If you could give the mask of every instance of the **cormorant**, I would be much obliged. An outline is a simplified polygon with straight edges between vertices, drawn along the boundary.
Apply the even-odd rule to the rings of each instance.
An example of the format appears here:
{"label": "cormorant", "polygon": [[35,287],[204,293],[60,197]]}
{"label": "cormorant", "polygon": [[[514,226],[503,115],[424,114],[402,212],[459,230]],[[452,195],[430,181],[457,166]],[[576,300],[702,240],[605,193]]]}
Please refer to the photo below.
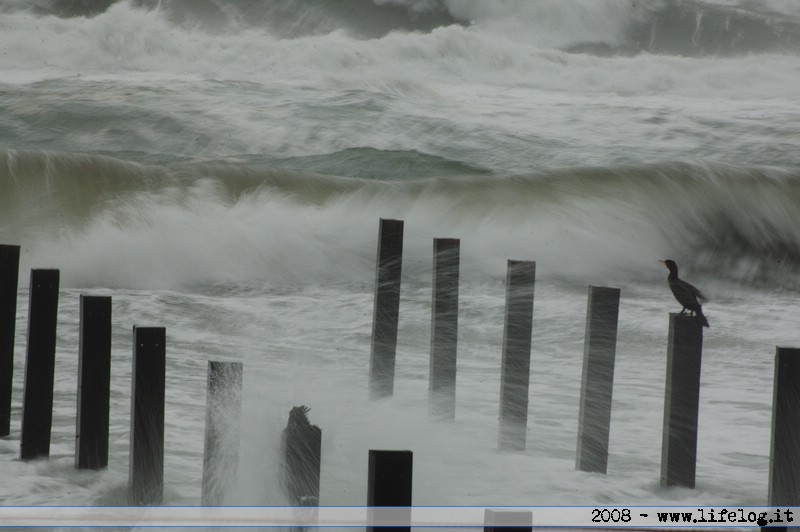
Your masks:
{"label": "cormorant", "polygon": [[693,316],[697,317],[705,327],[709,327],[709,323],[703,314],[700,302],[704,302],[708,300],[696,287],[678,277],[678,268],[676,263],[672,260],[667,259],[661,261],[670,271],[668,278],[669,286],[675,298],[682,306],[681,315],[685,314],[687,310],[691,311]]}

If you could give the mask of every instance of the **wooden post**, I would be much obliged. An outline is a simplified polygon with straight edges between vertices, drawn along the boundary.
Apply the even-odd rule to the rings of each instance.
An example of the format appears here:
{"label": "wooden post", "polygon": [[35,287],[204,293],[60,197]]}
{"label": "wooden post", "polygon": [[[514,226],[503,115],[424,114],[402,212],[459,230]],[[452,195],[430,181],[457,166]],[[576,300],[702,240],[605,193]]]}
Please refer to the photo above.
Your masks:
{"label": "wooden post", "polygon": [[500,450],[524,450],[526,445],[532,328],[535,274],[535,261],[509,261],[507,270],[505,318],[501,370],[500,412],[498,445]]}
{"label": "wooden post", "polygon": [[76,436],[75,467],[81,469],[100,469],[108,466],[109,413],[111,354],[111,297],[80,295],[80,323]]}
{"label": "wooden post", "polygon": [[14,349],[15,337],[20,245],[0,245],[0,437],[9,436],[10,430]]}
{"label": "wooden post", "polygon": [[662,442],[661,485],[695,488],[698,415],[703,333],[701,322],[690,316],[671,313],[670,317]]}
{"label": "wooden post", "polygon": [[403,220],[394,220],[380,219],[379,238],[376,271],[375,294],[370,362],[370,398],[375,399],[392,396],[393,392],[399,309],[404,224]]}
{"label": "wooden post", "polygon": [[223,504],[227,495],[233,487],[238,471],[240,421],[241,413],[243,365],[239,362],[225,362],[209,361],[207,373],[207,393],[205,439],[201,501],[203,506],[218,506]]}
{"label": "wooden post", "polygon": [[298,506],[319,506],[319,490],[321,466],[321,432],[320,428],[311,424],[307,416],[309,409],[304,406],[291,408],[287,427],[283,432],[284,478],[287,495],[291,504]]}
{"label": "wooden post", "polygon": [[135,505],[159,505],[163,499],[164,416],[165,396],[165,329],[156,327],[133,327],[133,344],[130,447],[129,454],[129,486],[130,504]]}
{"label": "wooden post", "polygon": [[800,348],[785,348],[777,347],[776,352],[774,378],[773,403],[768,502],[768,506],[800,506]]}
{"label": "wooden post", "polygon": [[49,456],[52,420],[53,392],[57,317],[60,270],[50,269],[35,269],[31,271],[30,287],[28,340],[24,382],[20,458],[24,460]]}
{"label": "wooden post", "polygon": [[433,266],[431,336],[431,346],[429,380],[429,408],[431,414],[443,419],[454,420],[455,414],[458,321],[460,241],[456,239],[434,239]]}
{"label": "wooden post", "polygon": [[[379,522],[409,520],[412,502],[413,452],[407,451],[369,450],[368,481],[368,490],[367,507],[393,507],[389,509],[368,511],[370,522]],[[410,527],[376,526],[369,526],[366,530],[377,532],[410,532]]]}
{"label": "wooden post", "polygon": [[532,511],[519,511],[499,510],[485,509],[484,532],[532,532]]}
{"label": "wooden post", "polygon": [[611,288],[590,286],[588,299],[581,394],[579,413],[578,438],[576,458],[576,469],[583,471],[606,473],[608,454],[612,396],[615,360],[620,292],[619,288]]}

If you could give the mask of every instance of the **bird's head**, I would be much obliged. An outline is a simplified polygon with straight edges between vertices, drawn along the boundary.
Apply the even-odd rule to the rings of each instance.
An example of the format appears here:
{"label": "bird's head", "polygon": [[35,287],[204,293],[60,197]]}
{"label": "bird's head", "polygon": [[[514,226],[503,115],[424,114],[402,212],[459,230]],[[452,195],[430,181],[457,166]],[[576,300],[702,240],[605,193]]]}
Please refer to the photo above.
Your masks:
{"label": "bird's head", "polygon": [[676,275],[677,275],[678,269],[677,265],[673,260],[669,259],[659,261],[664,264],[670,272]]}

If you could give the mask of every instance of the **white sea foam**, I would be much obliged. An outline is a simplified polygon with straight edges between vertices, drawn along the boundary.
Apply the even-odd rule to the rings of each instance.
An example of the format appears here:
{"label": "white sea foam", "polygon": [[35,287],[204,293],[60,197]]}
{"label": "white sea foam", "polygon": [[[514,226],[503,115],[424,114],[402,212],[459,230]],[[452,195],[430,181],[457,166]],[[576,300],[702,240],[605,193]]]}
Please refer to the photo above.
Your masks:
{"label": "white sea foam", "polygon": [[[4,504],[126,505],[132,324],[167,326],[166,504],[200,504],[206,365],[211,358],[245,362],[240,478],[230,501],[237,504],[282,504],[278,442],[290,408],[304,403],[323,432],[322,504],[364,504],[368,448],[407,448],[415,451],[415,504],[763,504],[766,500],[774,345],[794,345],[799,256],[797,51],[792,49],[798,7],[780,0],[692,2],[598,0],[548,1],[396,0],[354,3],[375,27],[319,3],[277,2],[165,2],[149,10],[124,1],[93,15],[57,16],[58,2],[5,2],[0,8],[0,91],[0,241],[23,245],[11,435],[0,442],[0,501]],[[703,368],[697,490],[661,489],[658,483],[668,311],[677,310],[658,259],[678,259],[682,274],[710,296]],[[608,476],[573,471],[587,283],[623,288]],[[48,461],[20,462],[18,456],[27,309],[27,271],[34,267],[62,268],[52,454]],[[79,292],[84,290],[114,296],[110,463],[106,472],[73,471]],[[506,259],[536,259],[537,273],[528,451],[498,454],[496,444]],[[432,237],[462,238],[457,422],[437,425],[427,417],[431,244]],[[377,221],[383,216],[407,221],[395,397],[370,403],[367,392]],[[266,14],[285,18],[284,32],[264,20]],[[724,21],[738,32],[719,34]]]}

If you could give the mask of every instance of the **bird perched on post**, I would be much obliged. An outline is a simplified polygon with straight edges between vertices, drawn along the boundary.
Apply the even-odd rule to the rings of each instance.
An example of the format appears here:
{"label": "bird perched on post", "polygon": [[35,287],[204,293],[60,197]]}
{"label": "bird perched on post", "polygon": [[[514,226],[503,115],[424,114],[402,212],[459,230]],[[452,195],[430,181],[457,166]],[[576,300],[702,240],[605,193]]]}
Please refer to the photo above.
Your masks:
{"label": "bird perched on post", "polygon": [[676,263],[672,260],[667,259],[661,261],[669,270],[668,280],[669,286],[675,298],[682,306],[681,315],[685,314],[687,310],[691,311],[693,316],[697,317],[705,327],[709,327],[709,323],[703,313],[700,302],[704,302],[708,300],[696,287],[678,277],[678,268]]}

